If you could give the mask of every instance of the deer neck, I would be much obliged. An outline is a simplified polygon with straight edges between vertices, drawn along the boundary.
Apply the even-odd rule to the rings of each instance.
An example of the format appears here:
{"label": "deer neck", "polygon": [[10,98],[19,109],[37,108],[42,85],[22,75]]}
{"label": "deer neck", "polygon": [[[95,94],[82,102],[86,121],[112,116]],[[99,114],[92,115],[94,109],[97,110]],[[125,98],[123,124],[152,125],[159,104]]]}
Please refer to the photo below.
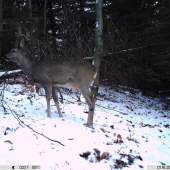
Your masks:
{"label": "deer neck", "polygon": [[31,68],[32,66],[35,62],[34,61],[30,59],[25,56],[24,57],[23,56],[18,64],[21,68],[24,73],[30,78],[31,78],[32,70]]}

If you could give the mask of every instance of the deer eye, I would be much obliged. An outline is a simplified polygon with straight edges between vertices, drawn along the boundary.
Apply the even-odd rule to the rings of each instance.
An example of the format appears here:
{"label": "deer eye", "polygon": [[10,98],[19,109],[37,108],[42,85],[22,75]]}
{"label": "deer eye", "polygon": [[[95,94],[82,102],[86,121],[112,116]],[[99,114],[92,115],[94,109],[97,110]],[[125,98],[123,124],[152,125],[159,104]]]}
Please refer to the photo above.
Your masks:
{"label": "deer eye", "polygon": [[12,52],[14,53],[17,52],[13,50]]}

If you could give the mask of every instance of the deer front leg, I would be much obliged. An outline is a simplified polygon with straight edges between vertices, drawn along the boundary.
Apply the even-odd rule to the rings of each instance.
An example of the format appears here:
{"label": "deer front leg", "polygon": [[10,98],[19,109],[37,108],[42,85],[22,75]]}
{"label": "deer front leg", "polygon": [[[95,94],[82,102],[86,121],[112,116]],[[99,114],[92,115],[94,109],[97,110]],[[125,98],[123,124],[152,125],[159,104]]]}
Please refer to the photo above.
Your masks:
{"label": "deer front leg", "polygon": [[43,85],[43,86],[45,90],[46,95],[47,107],[47,117],[50,117],[51,119],[50,103],[50,101],[52,90],[52,88],[50,84],[45,84],[47,85]]}
{"label": "deer front leg", "polygon": [[58,112],[59,116],[62,117],[63,117],[63,116],[60,109],[58,100],[58,96],[57,87],[52,87],[52,93],[53,99],[56,105]]}

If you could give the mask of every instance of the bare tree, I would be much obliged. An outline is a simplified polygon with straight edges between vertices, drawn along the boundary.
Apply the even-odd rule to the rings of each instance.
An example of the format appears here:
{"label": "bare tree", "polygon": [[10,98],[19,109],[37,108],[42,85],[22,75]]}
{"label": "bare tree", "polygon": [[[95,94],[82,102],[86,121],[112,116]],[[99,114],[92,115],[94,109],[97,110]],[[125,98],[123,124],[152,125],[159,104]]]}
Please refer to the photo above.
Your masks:
{"label": "bare tree", "polygon": [[1,59],[2,45],[2,38],[3,24],[3,15],[2,11],[3,7],[3,0],[1,0],[0,3],[0,57]]}
{"label": "bare tree", "polygon": [[44,5],[44,34],[46,37],[46,28],[47,16],[46,17],[47,9],[47,0],[45,0]]}
{"label": "bare tree", "polygon": [[92,88],[92,92],[94,96],[95,96],[98,91],[99,85],[100,73],[100,69],[101,59],[103,51],[103,41],[102,37],[103,33],[103,18],[102,14],[103,0],[96,0],[96,6],[95,10],[96,20],[96,26],[95,39],[95,43],[94,60],[94,65],[96,66],[97,70],[97,75],[94,81],[93,87]]}

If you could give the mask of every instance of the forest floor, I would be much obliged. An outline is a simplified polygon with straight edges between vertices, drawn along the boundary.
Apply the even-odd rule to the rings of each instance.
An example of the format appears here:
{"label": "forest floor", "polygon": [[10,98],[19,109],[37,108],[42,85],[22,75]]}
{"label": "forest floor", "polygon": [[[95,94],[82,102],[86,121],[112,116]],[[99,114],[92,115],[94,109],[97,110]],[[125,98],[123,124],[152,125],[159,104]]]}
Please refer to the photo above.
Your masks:
{"label": "forest floor", "polygon": [[[170,164],[170,115],[169,104],[158,97],[143,96],[135,88],[133,93],[128,92],[126,87],[121,86],[113,88],[104,86],[100,86],[95,109],[94,123],[92,128],[86,127],[88,107],[82,95],[80,96],[73,94],[70,89],[61,89],[63,97],[63,103],[60,102],[60,107],[63,114],[62,119],[58,114],[53,101],[51,99],[51,109],[52,119],[47,118],[46,105],[46,100],[44,96],[44,90],[40,88],[39,95],[35,92],[35,88],[32,84],[25,81],[24,75],[17,72],[11,74],[16,74],[17,78],[13,78],[9,75],[5,83],[1,81],[0,88],[0,165],[40,165],[42,170],[108,170],[118,169],[129,170],[147,169],[147,165],[157,165],[162,167]],[[1,79],[7,75],[1,74]]]}

